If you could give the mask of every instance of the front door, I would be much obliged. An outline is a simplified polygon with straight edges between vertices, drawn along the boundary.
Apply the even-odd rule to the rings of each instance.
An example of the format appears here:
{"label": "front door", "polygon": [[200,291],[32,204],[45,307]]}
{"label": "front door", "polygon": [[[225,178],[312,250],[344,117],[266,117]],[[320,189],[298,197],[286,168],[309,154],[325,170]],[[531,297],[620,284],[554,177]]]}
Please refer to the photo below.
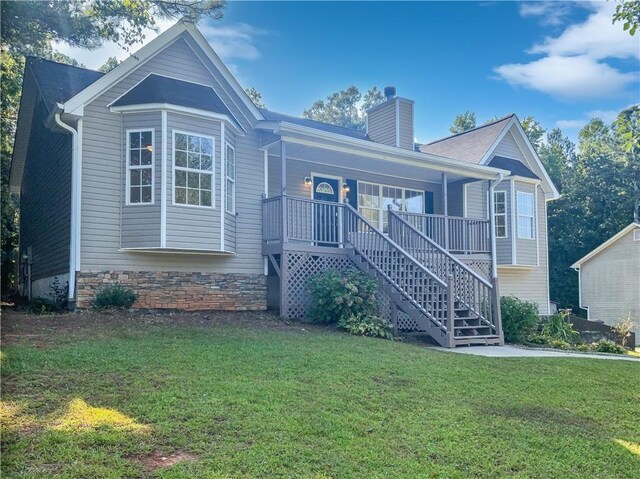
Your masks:
{"label": "front door", "polygon": [[313,199],[326,202],[314,205],[314,237],[315,241],[318,246],[337,246],[339,242],[338,223],[338,210],[340,183],[338,179],[317,176],[313,176]]}

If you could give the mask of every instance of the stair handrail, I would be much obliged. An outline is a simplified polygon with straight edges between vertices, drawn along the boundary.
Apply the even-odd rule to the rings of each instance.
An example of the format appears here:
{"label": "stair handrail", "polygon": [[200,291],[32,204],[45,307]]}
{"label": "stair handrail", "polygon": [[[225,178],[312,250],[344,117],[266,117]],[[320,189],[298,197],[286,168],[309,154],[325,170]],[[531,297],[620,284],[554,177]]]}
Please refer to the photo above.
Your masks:
{"label": "stair handrail", "polygon": [[[422,242],[429,246],[441,255],[435,259],[438,261],[444,260],[445,271],[443,274],[448,278],[447,282],[451,281],[453,271],[457,268],[471,277],[471,282],[476,281],[486,288],[486,294],[482,294],[483,300],[477,300],[474,287],[470,293],[464,288],[457,288],[455,298],[465,306],[475,313],[489,326],[499,332],[499,319],[494,317],[496,313],[492,303],[493,284],[487,281],[474,271],[436,243],[427,236],[401,217],[401,216],[389,208],[389,234],[395,242],[406,248],[402,243],[403,235],[394,235],[399,226],[406,229]],[[481,310],[489,308],[488,315]],[[485,316],[489,316],[488,320]]]}
{"label": "stair handrail", "polygon": [[[359,232],[356,227],[353,232],[348,228],[352,217],[356,222],[360,222],[368,228],[368,233],[372,233],[403,256],[405,260],[410,263],[419,271],[427,276],[440,290],[443,295],[447,294],[453,289],[454,285],[448,285],[416,259],[398,244],[374,226],[347,202],[342,204],[345,209],[343,238],[345,243],[350,245],[356,250],[388,281],[412,303],[416,307],[424,313],[428,319],[448,334],[453,334],[454,326],[454,320],[452,316],[445,316],[449,307],[444,307],[439,310],[434,310],[434,303],[437,304],[438,300],[428,301],[423,304],[403,288],[400,283],[391,277],[378,265],[359,248],[351,239],[350,234]],[[446,318],[446,326],[444,321]]]}

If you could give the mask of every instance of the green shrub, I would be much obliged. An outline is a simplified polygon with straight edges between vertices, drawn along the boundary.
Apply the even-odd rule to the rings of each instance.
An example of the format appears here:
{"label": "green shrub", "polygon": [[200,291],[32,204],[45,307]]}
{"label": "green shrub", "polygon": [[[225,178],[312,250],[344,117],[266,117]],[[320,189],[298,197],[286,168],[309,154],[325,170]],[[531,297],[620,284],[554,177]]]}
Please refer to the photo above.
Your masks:
{"label": "green shrub", "polygon": [[588,352],[593,350],[593,346],[590,344],[586,343],[582,343],[577,345],[576,346],[576,350],[583,352]]}
{"label": "green shrub", "polygon": [[548,345],[553,348],[560,349],[570,349],[571,345],[569,342],[563,340],[557,339],[551,339],[548,341]]}
{"label": "green shrub", "polygon": [[377,296],[377,286],[376,282],[361,272],[354,270],[341,271],[329,270],[317,276],[310,278],[308,283],[312,301],[309,317],[312,322],[323,324],[336,324],[341,321],[345,321],[353,317],[358,317],[378,316],[379,308]]}
{"label": "green shrub", "polygon": [[118,284],[114,284],[103,288],[97,292],[93,301],[93,307],[96,309],[127,309],[131,307],[137,299],[137,295],[130,289]]}
{"label": "green shrub", "polygon": [[528,338],[526,342],[531,344],[542,345],[547,345],[549,342],[550,338],[547,337],[541,334],[534,334]]}
{"label": "green shrub", "polygon": [[322,324],[334,324],[354,335],[359,335],[392,339],[392,326],[379,315],[380,306],[377,296],[378,288],[376,282],[363,273],[355,270],[339,271],[330,270],[314,277],[310,278],[308,284],[312,302],[309,315],[311,321]]}
{"label": "green shrub", "polygon": [[596,345],[595,350],[599,352],[609,353],[616,354],[625,354],[626,352],[625,348],[619,345],[614,342],[609,340],[604,339],[599,341]]}
{"label": "green shrub", "polygon": [[353,316],[349,318],[342,319],[338,322],[338,326],[352,334],[373,337],[377,337],[392,340],[393,338],[393,328],[390,323],[377,316],[365,316],[357,317]]}
{"label": "green shrub", "polygon": [[63,286],[57,276],[56,276],[50,286],[49,290],[48,297],[36,297],[31,299],[22,309],[25,311],[33,314],[48,315],[56,313],[61,313],[67,309],[68,293],[68,282]]}
{"label": "green shrub", "polygon": [[534,303],[520,300],[512,296],[505,296],[500,299],[502,323],[503,330],[506,342],[513,343],[524,343],[534,332],[538,323],[538,306]]}
{"label": "green shrub", "polygon": [[543,322],[542,331],[541,330],[542,335],[553,340],[558,340],[569,343],[576,343],[580,337],[579,332],[573,329],[573,325],[568,320],[568,311],[561,311],[551,316]]}

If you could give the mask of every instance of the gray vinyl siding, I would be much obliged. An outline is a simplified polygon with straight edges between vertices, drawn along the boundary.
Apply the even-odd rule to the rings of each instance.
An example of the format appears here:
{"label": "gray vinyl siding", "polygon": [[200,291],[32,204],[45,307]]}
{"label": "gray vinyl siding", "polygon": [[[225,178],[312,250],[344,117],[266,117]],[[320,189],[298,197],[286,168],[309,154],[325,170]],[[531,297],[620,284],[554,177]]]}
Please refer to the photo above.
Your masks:
{"label": "gray vinyl siding", "polygon": [[20,200],[20,252],[25,255],[28,247],[32,247],[32,279],[35,280],[69,272],[70,244],[71,172],[72,146],[72,137],[68,134],[54,132],[46,128],[44,123],[48,115],[46,107],[42,101],[38,101],[35,108],[31,132],[27,148],[27,159],[22,180]]}
{"label": "gray vinyl siding", "polygon": [[413,110],[414,106],[412,102],[408,102],[399,98],[399,147],[412,150],[414,149],[414,114]]}
{"label": "gray vinyl siding", "polygon": [[470,218],[483,219],[487,219],[488,209],[487,201],[488,185],[486,181],[479,181],[477,182],[467,183],[464,188],[464,199],[466,207],[466,214],[463,216]]}
{"label": "gray vinyl siding", "polygon": [[[161,174],[162,128],[161,111],[153,112],[122,114],[122,121],[121,155],[122,161],[121,179],[122,185],[121,201],[122,207],[121,240],[121,248],[160,247],[161,181]],[[126,205],[126,175],[127,161],[126,148],[127,130],[154,130],[153,158],[154,166],[154,204]]]}
{"label": "gray vinyl siding", "polygon": [[375,142],[392,146],[396,146],[396,101],[389,101],[368,114],[367,131],[370,139]]}
{"label": "gray vinyl siding", "polygon": [[[179,38],[85,107],[83,150],[82,213],[82,237],[81,270],[119,270],[132,269],[142,271],[207,271],[249,273],[263,273],[263,261],[261,253],[261,197],[264,189],[263,157],[259,147],[259,134],[250,128],[247,109],[231,90],[221,75],[207,59],[208,69],[203,64],[204,54],[191,39]],[[211,85],[248,133],[237,138],[236,143],[236,255],[226,256],[192,254],[146,253],[119,250],[120,236],[120,210],[123,204],[121,168],[123,164],[120,114],[110,112],[107,105],[140,81],[150,72],[190,81]],[[209,210],[172,206],[172,196],[167,196],[167,246],[197,248],[205,246],[219,248],[220,210],[220,137],[214,132],[216,139],[216,209]],[[196,132],[203,126],[201,120],[188,116],[180,129]],[[171,184],[171,148],[168,148],[167,182]],[[168,113],[168,133],[171,134],[172,126],[176,116]],[[161,171],[160,151],[156,153],[156,172]],[[180,213],[179,219],[175,214],[178,209]],[[211,130],[201,132],[211,135]]]}
{"label": "gray vinyl siding", "polygon": [[493,156],[499,156],[518,160],[523,161],[526,165],[526,161],[522,152],[518,146],[512,133],[508,131],[498,145],[496,147],[493,153]]}
{"label": "gray vinyl siding", "polygon": [[540,233],[537,228],[540,222],[539,214],[534,219],[534,239],[523,239],[518,237],[517,230],[517,217],[518,213],[517,200],[517,193],[521,192],[533,194],[535,205],[534,215],[541,209],[540,201],[541,203],[540,194],[537,199],[535,195],[536,190],[534,185],[522,183],[516,181],[515,186],[516,192],[515,197],[516,205],[516,218],[514,218],[514,222],[516,230],[516,264],[527,266],[537,266],[537,259],[538,237]]}
{"label": "gray vinyl siding", "polygon": [[[236,214],[231,212],[226,211],[226,168],[225,170],[224,178],[225,184],[225,198],[223,198],[222,207],[221,211],[224,211],[225,219],[225,236],[224,247],[225,251],[235,252],[236,246]],[[235,134],[227,127],[225,135],[225,143],[230,144],[234,149],[236,146]],[[238,188],[237,179],[238,174],[236,170],[236,197]],[[263,162],[260,162],[260,167],[263,167]],[[261,156],[263,152],[259,152]],[[226,149],[225,154],[226,156]]]}
{"label": "gray vinyl siding", "polygon": [[498,265],[508,265],[513,263],[512,252],[512,239],[513,231],[511,217],[512,219],[511,210],[512,201],[511,198],[511,185],[509,181],[503,181],[494,188],[494,191],[505,191],[506,207],[506,229],[507,231],[506,238],[496,238],[496,253]]}
{"label": "gray vinyl siding", "polygon": [[610,325],[614,325],[623,317],[631,314],[631,320],[637,324],[636,335],[640,334],[640,240],[634,240],[634,231],[633,229],[606,248],[582,264],[580,270],[581,306],[588,309],[590,319],[601,320]]}
{"label": "gray vinyl siding", "polygon": [[331,177],[337,176],[341,177],[343,181],[348,179],[379,184],[396,187],[413,189],[420,191],[430,191],[434,192],[434,207],[436,211],[442,211],[441,187],[437,184],[414,180],[397,178],[391,178],[377,174],[371,171],[362,171],[356,172],[335,166],[330,166],[311,163],[289,159],[287,162],[287,194],[293,196],[305,198],[311,198],[311,187],[304,184],[304,177],[313,175],[318,176],[327,175]]}
{"label": "gray vinyl siding", "polygon": [[539,245],[539,265],[525,268],[498,267],[499,289],[501,296],[512,295],[524,300],[535,302],[538,306],[541,314],[549,314],[548,254],[547,229],[547,219],[546,204],[543,193],[539,187],[538,192],[538,223]]}

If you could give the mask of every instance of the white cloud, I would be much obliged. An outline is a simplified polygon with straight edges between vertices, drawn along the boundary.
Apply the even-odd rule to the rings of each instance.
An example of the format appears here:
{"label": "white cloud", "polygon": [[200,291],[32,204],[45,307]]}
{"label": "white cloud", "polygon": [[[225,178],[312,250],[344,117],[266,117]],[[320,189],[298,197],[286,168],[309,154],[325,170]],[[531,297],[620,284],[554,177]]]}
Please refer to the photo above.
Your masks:
{"label": "white cloud", "polygon": [[[499,77],[513,85],[544,92],[558,99],[573,101],[581,99],[615,97],[624,95],[628,87],[639,80],[638,71],[624,72],[605,61],[612,58],[634,61],[640,57],[640,46],[637,39],[624,32],[619,24],[613,25],[611,19],[615,5],[608,3],[593,3],[588,6],[594,10],[584,22],[568,26],[558,37],[548,37],[541,43],[534,45],[527,53],[544,55],[542,58],[525,63],[504,64],[493,69]],[[563,9],[562,5],[554,2],[531,4],[527,3],[520,6],[520,15],[544,15],[556,8]]]}
{"label": "white cloud", "polygon": [[623,73],[604,63],[599,63],[586,55],[569,57],[556,56],[546,57],[526,64],[507,64],[495,68],[496,73],[503,79],[511,84],[547,93],[559,99],[574,100],[589,98],[603,98],[617,96],[626,89],[629,84],[638,80],[638,75],[634,73]]}
{"label": "white cloud", "polygon": [[254,60],[260,57],[260,53],[255,43],[255,37],[267,34],[267,32],[244,23],[220,26],[216,25],[204,25],[200,26],[200,30],[207,40],[218,54],[224,59],[234,59]]}
{"label": "white cloud", "polygon": [[604,123],[612,123],[617,117],[620,111],[616,110],[594,110],[587,113],[584,118],[568,120],[560,120],[556,121],[555,126],[562,129],[573,130],[581,129],[584,126],[592,119],[597,118],[601,119]]}
{"label": "white cloud", "polygon": [[538,17],[539,21],[542,25],[555,26],[561,25],[566,21],[566,17],[571,13],[573,6],[571,3],[565,2],[540,2],[523,2],[519,3],[519,12],[522,17]]}
{"label": "white cloud", "polygon": [[623,30],[620,24],[612,24],[612,16],[615,10],[615,3],[608,2],[604,4],[583,23],[569,26],[561,35],[555,38],[547,37],[543,43],[534,45],[529,52],[534,53],[541,53],[553,56],[586,55],[599,60],[607,58],[640,58],[640,42]]}

